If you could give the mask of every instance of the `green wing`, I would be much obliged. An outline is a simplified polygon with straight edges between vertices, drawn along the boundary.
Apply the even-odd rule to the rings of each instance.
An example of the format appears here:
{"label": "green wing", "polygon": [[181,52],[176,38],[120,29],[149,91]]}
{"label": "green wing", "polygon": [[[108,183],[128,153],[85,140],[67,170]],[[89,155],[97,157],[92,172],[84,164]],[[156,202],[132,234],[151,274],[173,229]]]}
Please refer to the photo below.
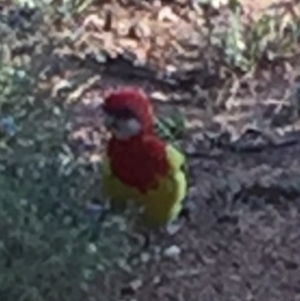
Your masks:
{"label": "green wing", "polygon": [[178,170],[184,171],[184,170],[186,163],[186,159],[183,153],[179,151],[179,149],[173,145],[171,144],[167,144],[166,149],[166,151],[169,163],[173,172],[180,171]]}
{"label": "green wing", "polygon": [[178,113],[173,113],[170,117],[158,118],[155,119],[155,131],[160,138],[166,141],[175,145],[177,145],[176,141],[182,137],[185,131],[186,127],[185,120],[182,116],[182,115]]}

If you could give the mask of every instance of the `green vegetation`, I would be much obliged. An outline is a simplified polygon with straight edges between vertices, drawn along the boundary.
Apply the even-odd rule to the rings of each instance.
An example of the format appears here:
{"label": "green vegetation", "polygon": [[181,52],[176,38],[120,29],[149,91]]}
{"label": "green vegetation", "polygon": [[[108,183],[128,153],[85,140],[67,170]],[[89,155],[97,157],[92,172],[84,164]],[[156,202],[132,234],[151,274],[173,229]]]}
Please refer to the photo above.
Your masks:
{"label": "green vegetation", "polygon": [[8,301],[35,301],[82,300],[96,274],[108,276],[112,268],[116,268],[121,258],[126,258],[130,251],[124,226],[120,229],[120,221],[111,217],[100,223],[86,213],[87,194],[92,182],[99,182],[99,170],[73,153],[68,142],[72,127],[69,107],[63,103],[52,102],[50,91],[44,91],[38,86],[41,82],[39,74],[35,74],[30,63],[21,62],[22,67],[17,67],[15,62],[8,62],[5,57],[5,45],[1,45],[3,51],[0,66],[0,216],[0,299]]}
{"label": "green vegetation", "polygon": [[2,128],[0,146],[0,190],[0,300],[36,301],[41,300],[82,300],[82,294],[88,290],[88,286],[96,273],[106,273],[123,256],[129,252],[126,242],[126,236],[112,220],[99,224],[85,214],[85,201],[84,196],[92,178],[97,179],[98,172],[94,172],[74,156],[66,143],[70,128],[69,123],[64,113],[66,109],[49,103],[44,103],[33,95],[35,81],[23,70],[12,69],[2,66],[0,70]]}

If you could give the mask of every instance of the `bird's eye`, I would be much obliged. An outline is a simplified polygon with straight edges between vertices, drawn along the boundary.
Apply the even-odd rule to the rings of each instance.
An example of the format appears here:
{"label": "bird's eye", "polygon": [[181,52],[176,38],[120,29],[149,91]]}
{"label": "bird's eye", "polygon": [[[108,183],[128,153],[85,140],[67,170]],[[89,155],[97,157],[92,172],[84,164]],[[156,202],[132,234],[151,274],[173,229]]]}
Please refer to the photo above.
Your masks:
{"label": "bird's eye", "polygon": [[110,111],[108,107],[106,105],[102,105],[102,107],[101,107],[103,112],[106,114],[109,114],[109,110]]}
{"label": "bird's eye", "polygon": [[127,119],[136,118],[135,114],[130,110],[127,108],[120,108],[116,109],[107,107],[108,106],[103,106],[102,108],[105,114],[106,114],[116,117],[114,118],[123,119]]}
{"label": "bird's eye", "polygon": [[134,113],[128,109],[126,108],[122,108],[124,109],[120,109],[117,113],[116,111],[118,117],[124,119],[129,119],[134,118],[136,117]]}

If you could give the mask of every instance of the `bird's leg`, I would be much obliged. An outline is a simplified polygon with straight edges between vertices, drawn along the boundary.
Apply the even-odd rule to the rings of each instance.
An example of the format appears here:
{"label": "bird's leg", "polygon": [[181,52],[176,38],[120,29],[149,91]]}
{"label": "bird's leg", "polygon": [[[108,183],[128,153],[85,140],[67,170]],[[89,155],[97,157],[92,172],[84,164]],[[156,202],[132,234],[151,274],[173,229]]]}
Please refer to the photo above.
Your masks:
{"label": "bird's leg", "polygon": [[135,232],[139,237],[139,241],[142,250],[147,250],[150,248],[153,241],[153,234],[150,229],[143,224],[143,218],[139,215],[136,220],[134,227],[136,230],[136,232]]}
{"label": "bird's leg", "polygon": [[178,218],[180,219],[184,219],[188,222],[192,221],[191,220],[191,210],[188,206],[184,206],[179,213],[179,214]]}
{"label": "bird's leg", "polygon": [[151,233],[144,231],[142,234],[144,240],[142,245],[142,249],[144,250],[148,250],[150,247],[152,242],[152,238]]}
{"label": "bird's leg", "polygon": [[108,212],[107,208],[102,204],[98,198],[92,198],[90,202],[86,205],[85,211],[88,216],[94,220],[100,221],[104,220]]}

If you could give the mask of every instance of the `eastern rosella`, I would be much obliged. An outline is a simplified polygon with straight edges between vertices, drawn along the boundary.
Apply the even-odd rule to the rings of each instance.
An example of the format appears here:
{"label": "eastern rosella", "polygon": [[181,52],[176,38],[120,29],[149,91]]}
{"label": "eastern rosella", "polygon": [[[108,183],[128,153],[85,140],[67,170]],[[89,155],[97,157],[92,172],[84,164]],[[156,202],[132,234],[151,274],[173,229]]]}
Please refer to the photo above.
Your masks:
{"label": "eastern rosella", "polygon": [[104,100],[103,107],[105,125],[111,133],[111,137],[108,143],[106,154],[102,167],[102,191],[111,201],[115,207],[123,207],[129,199],[135,201],[138,205],[143,207],[143,220],[147,225],[156,227],[165,226],[177,218],[182,209],[182,205],[187,189],[187,180],[184,170],[185,156],[171,144],[163,142],[154,132],[154,116],[150,100],[142,91],[131,88],[123,88],[110,93]]}

